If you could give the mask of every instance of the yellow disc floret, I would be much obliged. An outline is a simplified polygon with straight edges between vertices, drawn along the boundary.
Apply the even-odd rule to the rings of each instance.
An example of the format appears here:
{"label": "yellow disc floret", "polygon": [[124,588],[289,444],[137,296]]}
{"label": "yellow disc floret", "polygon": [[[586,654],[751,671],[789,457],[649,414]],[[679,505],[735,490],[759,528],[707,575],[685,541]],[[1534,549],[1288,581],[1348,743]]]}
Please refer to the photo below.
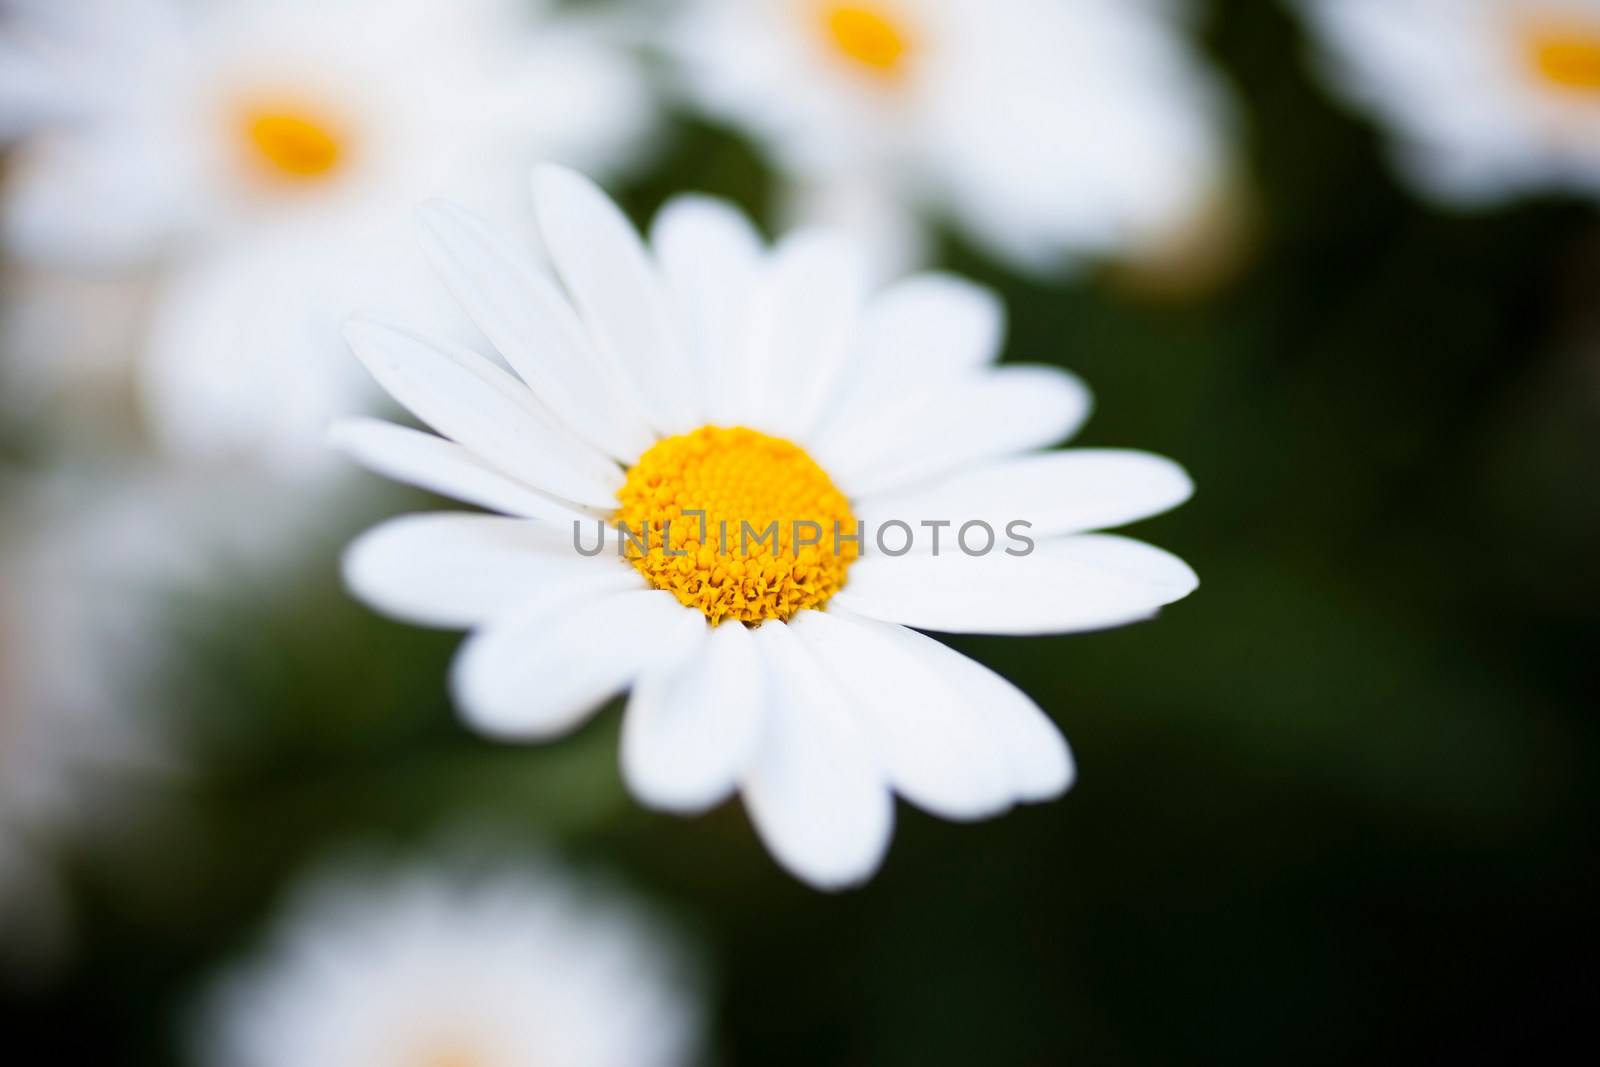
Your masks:
{"label": "yellow disc floret", "polygon": [[1600,22],[1589,25],[1543,25],[1534,27],[1526,36],[1527,54],[1534,70],[1543,81],[1559,90],[1588,94],[1600,93]]}
{"label": "yellow disc floret", "polygon": [[878,76],[893,76],[902,72],[909,49],[907,34],[896,19],[880,5],[861,3],[828,3],[822,11],[822,24],[828,42],[835,51],[858,66]]}
{"label": "yellow disc floret", "polygon": [[256,168],[276,179],[299,182],[327,178],[339,169],[344,156],[343,139],[331,123],[295,110],[274,108],[250,108],[242,117],[243,132]]}
{"label": "yellow disc floret", "polygon": [[701,610],[713,625],[730,619],[753,625],[771,619],[786,620],[802,609],[822,607],[845,583],[847,569],[859,553],[858,527],[846,497],[801,446],[746,428],[707,427],[659,441],[629,470],[614,517],[624,554],[654,587],[672,592],[683,605]]}

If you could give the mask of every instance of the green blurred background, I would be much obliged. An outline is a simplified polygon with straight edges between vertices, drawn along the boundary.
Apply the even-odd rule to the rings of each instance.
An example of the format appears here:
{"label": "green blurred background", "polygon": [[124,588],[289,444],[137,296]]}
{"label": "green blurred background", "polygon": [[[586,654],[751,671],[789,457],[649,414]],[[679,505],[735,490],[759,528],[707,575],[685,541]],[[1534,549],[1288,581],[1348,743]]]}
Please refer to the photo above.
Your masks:
{"label": "green blurred background", "polygon": [[[455,637],[383,622],[344,597],[335,576],[338,544],[372,517],[419,504],[382,487],[305,559],[294,579],[169,605],[182,642],[171,691],[197,736],[195,778],[160,791],[162,829],[128,836],[113,854],[73,856],[69,876],[80,914],[80,955],[54,983],[9,995],[1,1023],[9,1056],[45,1048],[56,1062],[176,1063],[178,1020],[217,963],[250,944],[293,875],[343,839],[422,844],[454,824],[483,818],[635,883],[705,940],[716,989],[712,1027],[719,1060],[731,1064],[1311,1063],[1520,1058],[1588,1021],[1595,921],[1600,601],[1600,232],[1593,206],[1551,200],[1474,217],[1438,214],[1401,190],[1385,163],[1380,135],[1314,86],[1296,28],[1275,4],[1239,0],[1205,19],[1205,43],[1240,97],[1242,253],[1221,277],[1106,269],[1053,285],[1022,284],[953,242],[945,262],[1002,289],[1013,317],[1007,358],[1061,363],[1091,383],[1099,407],[1080,444],[1145,448],[1183,461],[1200,488],[1190,505],[1134,530],[1193,563],[1204,585],[1153,624],[1085,637],[951,642],[1014,679],[1060,723],[1075,747],[1082,779],[1065,799],[971,826],[942,823],[903,806],[887,867],[865,890],[822,896],[779,872],[734,804],[696,821],[651,814],[627,799],[616,770],[616,709],[558,746],[518,750],[475,740],[455,721],[443,687]],[[672,192],[701,188],[765,211],[772,177],[735,137],[685,121],[648,180],[618,190],[640,221]]]}

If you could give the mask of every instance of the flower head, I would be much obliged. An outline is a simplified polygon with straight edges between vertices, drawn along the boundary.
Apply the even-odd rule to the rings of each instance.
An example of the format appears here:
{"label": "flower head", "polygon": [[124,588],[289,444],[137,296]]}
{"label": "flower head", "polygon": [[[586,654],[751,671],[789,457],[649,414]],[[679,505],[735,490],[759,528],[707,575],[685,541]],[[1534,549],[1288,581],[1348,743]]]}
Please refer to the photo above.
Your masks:
{"label": "flower head", "polygon": [[683,0],[671,47],[688,95],[709,113],[754,133],[792,177],[792,207],[800,216],[850,222],[877,236],[889,261],[906,259],[919,236],[908,207],[950,216],[973,238],[1021,266],[1048,269],[1078,257],[1133,252],[1189,222],[1223,183],[1222,109],[1216,86],[1186,52],[1169,11],[1145,0],[716,0]]}
{"label": "flower head", "polygon": [[[512,203],[529,164],[547,158],[612,169],[635,155],[652,113],[635,65],[589,25],[512,0],[224,0],[200,5],[161,0],[93,1],[93,19],[66,20],[32,4],[13,43],[38,75],[0,84],[0,121],[35,131],[20,144],[1,204],[8,245],[25,259],[73,267],[163,267],[168,275],[137,361],[142,407],[158,443],[175,457],[237,461],[292,474],[322,470],[321,428],[334,413],[369,403],[367,384],[343,356],[337,325],[355,310],[404,310],[442,329],[457,324],[455,309],[437,293],[401,219],[428,196],[446,195],[484,207]],[[73,90],[58,122],[43,121],[34,99]]]}
{"label": "flower head", "polygon": [[583,881],[550,860],[486,865],[449,857],[409,867],[347,865],[320,873],[298,892],[260,956],[223,979],[199,1022],[200,1062],[225,1067],[510,1067],[547,1063],[586,1067],[680,1067],[696,1061],[702,1025],[693,972],[677,942],[660,925],[615,891]]}
{"label": "flower head", "polygon": [[1344,95],[1374,110],[1392,129],[1399,163],[1423,190],[1443,201],[1468,205],[1490,203],[1544,190],[1570,190],[1600,197],[1600,3],[1583,0],[1299,0],[1325,58],[1327,77]]}
{"label": "flower head", "polygon": [[535,207],[555,279],[474,217],[439,203],[422,211],[424,241],[441,274],[516,374],[473,351],[372,322],[353,323],[346,335],[378,382],[443,437],[364,420],[338,427],[341,446],[375,470],[508,515],[431,514],[395,520],[368,533],[348,550],[344,568],[351,589],[380,610],[415,622],[474,630],[454,666],[454,696],[472,726],[508,740],[550,738],[572,729],[612,695],[632,687],[623,730],[623,776],[645,804],[698,812],[739,791],[768,847],[791,872],[822,887],[861,881],[877,867],[892,833],[892,791],[937,814],[972,819],[1063,792],[1074,776],[1067,745],[1044,712],[1002,678],[912,629],[1023,634],[1095,629],[1142,619],[1194,589],[1195,576],[1179,559],[1134,540],[1086,532],[1156,514],[1187,499],[1191,484],[1174,463],[1138,452],[1038,452],[1074,432],[1089,412],[1089,394],[1073,375],[1047,366],[996,366],[1003,316],[993,294],[954,277],[924,273],[874,292],[855,243],[825,231],[798,231],[767,250],[744,217],[724,203],[692,197],[670,202],[655,220],[648,248],[599,189],[570,170],[545,167],[535,177]]}

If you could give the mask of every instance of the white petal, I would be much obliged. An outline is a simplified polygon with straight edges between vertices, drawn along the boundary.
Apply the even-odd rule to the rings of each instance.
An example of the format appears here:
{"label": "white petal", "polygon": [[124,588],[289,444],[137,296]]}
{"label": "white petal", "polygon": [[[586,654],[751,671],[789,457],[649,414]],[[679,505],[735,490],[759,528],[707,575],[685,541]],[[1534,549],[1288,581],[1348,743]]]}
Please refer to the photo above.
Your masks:
{"label": "white petal", "polygon": [[467,639],[452,668],[452,691],[467,724],[490,737],[537,741],[560,736],[575,728],[609,698],[626,688],[643,672],[678,659],[705,627],[704,616],[679,604],[671,594],[660,590],[633,590],[596,596],[588,594],[551,599],[514,618],[497,622]]}
{"label": "white petal", "polygon": [[742,791],[752,822],[773,856],[792,874],[820,888],[839,888],[865,881],[878,869],[893,831],[893,802],[880,770],[871,759],[868,739],[845,707],[846,698],[785,625],[769,622],[755,632],[766,676],[765,715],[756,755]]}
{"label": "white petal", "polygon": [[842,234],[815,229],[796,231],[781,242],[766,265],[754,296],[742,367],[744,409],[739,421],[787,438],[803,439],[818,421],[845,368],[867,286],[867,269],[859,248]]}
{"label": "white petal", "polygon": [[[1170,460],[1144,452],[1107,449],[1078,449],[1016,457],[974,468],[916,488],[867,498],[859,503],[855,512],[869,527],[894,518],[914,525],[927,518],[952,520],[955,531],[965,522],[984,521],[1002,538],[1009,523],[1020,520],[1032,524],[1027,533],[1036,538],[1108,528],[1147,518],[1178,506],[1190,497],[1194,488],[1185,470]],[[985,534],[974,528],[972,545],[979,546]]]}
{"label": "white petal", "polygon": [[897,404],[858,419],[819,442],[812,453],[846,493],[857,498],[909,486],[981,462],[1053,445],[1074,433],[1085,420],[1091,407],[1090,393],[1078,378],[1060,369],[1043,366],[1008,366],[913,391]]}
{"label": "white petal", "polygon": [[483,222],[458,206],[435,200],[417,212],[422,245],[430,261],[465,310],[523,380],[573,433],[628,464],[651,444],[651,435],[641,416],[631,410],[628,391],[618,386],[616,368],[603,362],[574,311],[549,280],[529,263],[527,258],[491,232]]}
{"label": "white petal", "polygon": [[691,813],[709,809],[731,795],[752,760],[761,725],[762,677],[752,632],[736,622],[705,630],[705,638],[676,665],[643,675],[635,687],[624,720],[621,747],[622,774],[632,792],[644,804],[661,809]]}
{"label": "white petal", "polygon": [[339,339],[338,324],[345,314],[337,279],[329,279],[326,263],[307,263],[299,248],[243,239],[184,260],[162,276],[135,372],[142,415],[161,449],[177,459],[216,466],[243,465],[305,484],[341,466],[324,443],[326,428],[337,417],[374,409],[382,396]]}
{"label": "white petal", "polygon": [[[1035,802],[1055,798],[1071,787],[1077,773],[1070,748],[1056,725],[1031,698],[999,674],[928,636],[903,627],[893,627],[895,639],[905,652],[915,652],[930,685],[941,687],[976,712],[989,739],[1005,761],[1012,800],[1019,802]],[[849,619],[861,625],[889,626],[856,617],[830,606],[828,615]]]}
{"label": "white petal", "polygon": [[763,253],[762,239],[746,217],[729,203],[702,196],[690,195],[674,198],[658,212],[651,229],[651,245],[680,318],[687,350],[686,365],[698,372],[707,421],[725,426],[739,421],[737,377],[743,359],[751,299]]}
{"label": "white petal", "polygon": [[617,363],[636,389],[641,410],[657,430],[667,433],[686,432],[704,421],[693,391],[692,365],[688,362],[664,298],[661,281],[636,231],[621,210],[592,182],[567,168],[543,164],[533,173],[534,201],[540,229],[555,267],[599,348]]}
{"label": "white petal", "polygon": [[1153,617],[1158,608],[1190,594],[1199,582],[1184,561],[1160,549],[1116,535],[1095,534],[1040,541],[1029,554],[1008,556],[1003,539],[990,553],[971,557],[945,544],[939,556],[917,553],[892,558],[871,550],[850,567],[847,586],[833,598],[838,607],[881,620],[947,633],[1038,634],[1096,630]]}
{"label": "white petal", "polygon": [[467,448],[437,436],[374,419],[361,418],[338,421],[330,430],[330,443],[368,469],[389,478],[505,514],[548,521],[565,530],[574,521],[591,522],[593,517],[506,475],[482,462]]}
{"label": "white petal", "polygon": [[950,685],[935,668],[921,642],[929,640],[902,627],[831,612],[804,611],[793,620],[790,627],[851,698],[853,710],[869,736],[875,756],[897,792],[932,813],[954,819],[976,819],[996,814],[1011,805],[1013,794],[1006,757],[987,719],[993,713]]}
{"label": "white petal", "polygon": [[1071,750],[1057,726],[1032,699],[998,673],[924,635],[905,629],[907,643],[921,644],[926,666],[974,707],[985,709],[985,720],[1007,762],[1014,799],[1019,802],[1037,802],[1057,798],[1072,786],[1076,778],[1076,767]]}
{"label": "white petal", "polygon": [[863,313],[850,375],[830,417],[829,425],[845,425],[858,416],[869,418],[903,397],[908,383],[933,383],[979,371],[999,357],[1005,330],[1004,305],[993,291],[952,275],[925,272],[894,283],[872,299]]}
{"label": "white petal", "polygon": [[459,346],[420,338],[401,329],[355,320],[345,326],[345,338],[375,379],[399,402],[439,432],[465,446],[493,466],[529,484],[566,499],[597,507],[613,507],[624,476],[618,467],[553,423],[525,386],[481,356]]}
{"label": "white petal", "polygon": [[884,166],[871,165],[821,173],[811,179],[794,173],[788,175],[778,203],[779,222],[784,230],[806,226],[824,226],[849,233],[867,257],[868,274],[876,286],[902,278],[932,257],[927,219],[910,197],[903,195],[903,183]]}
{"label": "white petal", "polygon": [[513,613],[529,605],[576,592],[590,593],[637,588],[642,580],[631,566],[609,554],[587,559],[573,549],[571,528],[517,519],[456,513],[430,513],[392,519],[364,533],[347,548],[343,558],[343,576],[352,593],[380,612],[420,625],[464,628]]}

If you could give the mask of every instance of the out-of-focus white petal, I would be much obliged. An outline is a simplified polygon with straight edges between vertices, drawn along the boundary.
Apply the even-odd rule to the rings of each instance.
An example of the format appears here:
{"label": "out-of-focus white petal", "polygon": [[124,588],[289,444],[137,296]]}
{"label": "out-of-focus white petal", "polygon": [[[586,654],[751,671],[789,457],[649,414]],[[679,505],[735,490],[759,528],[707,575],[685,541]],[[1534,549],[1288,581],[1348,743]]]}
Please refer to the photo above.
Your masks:
{"label": "out-of-focus white petal", "polygon": [[651,246],[681,321],[686,348],[686,364],[696,371],[706,419],[715,424],[732,425],[740,418],[739,403],[751,301],[761,265],[764,243],[748,219],[736,208],[724,201],[688,194],[669,201],[656,216],[651,228]]}
{"label": "out-of-focus white petal", "polygon": [[555,495],[586,505],[610,507],[623,480],[619,468],[556,425],[525,386],[478,354],[446,342],[423,339],[400,329],[360,320],[345,325],[346,340],[369,371],[394,398],[442,434],[458,442],[503,471]]}
{"label": "out-of-focus white petal", "polygon": [[498,621],[470,636],[459,653],[452,671],[452,689],[465,720],[476,730],[493,737],[518,740],[545,740],[570,732],[611,697],[629,686],[644,672],[676,661],[693,647],[706,625],[703,615],[682,607],[671,594],[660,590],[633,590],[595,595],[589,591],[574,596],[554,597],[515,617]]}
{"label": "out-of-focus white petal", "polygon": [[[1010,522],[1027,521],[1026,534],[1037,538],[1109,528],[1144,519],[1178,506],[1191,496],[1194,485],[1182,467],[1168,459],[1143,452],[1107,449],[1075,449],[1016,457],[977,467],[912,489],[869,497],[857,505],[855,514],[870,526],[896,519],[915,525],[924,519],[953,521],[952,538],[966,522],[986,522],[1001,540]],[[975,529],[970,543],[975,550],[983,544],[985,534]]]}
{"label": "out-of-focus white petal", "polygon": [[866,259],[869,278],[876,284],[905,275],[930,259],[932,238],[915,203],[901,193],[894,176],[872,169],[847,171],[816,177],[793,175],[784,189],[780,207],[782,221],[789,227],[822,227],[847,233],[859,244]]}
{"label": "out-of-focus white petal", "polygon": [[825,230],[800,230],[781,241],[766,264],[753,294],[749,334],[738,370],[743,380],[740,422],[791,439],[803,439],[819,419],[845,371],[859,311],[866,297],[867,269],[859,249],[847,236]]}
{"label": "out-of-focus white petal", "polygon": [[976,371],[994,362],[1000,354],[1006,326],[1004,307],[995,291],[953,275],[925,272],[899,280],[875,296],[865,310],[858,339],[855,370],[845,401],[879,404],[902,393],[907,381],[935,381]]}
{"label": "out-of-focus white petal", "polygon": [[848,585],[833,598],[833,605],[873,618],[946,633],[1034,634],[1073,632],[1109,628],[1151,617],[1161,607],[1188,595],[1199,581],[1184,561],[1158,548],[1115,535],[1095,534],[1040,541],[1028,554],[1014,556],[1001,549],[973,557],[945,545],[938,556],[919,552],[898,557],[869,552],[851,566]]}
{"label": "out-of-focus white petal", "polygon": [[517,480],[484,463],[463,446],[437,436],[374,419],[343,419],[330,429],[329,442],[369,470],[392,479],[508,515],[545,520],[565,529],[575,522],[592,520],[593,516]]}
{"label": "out-of-focus white petal", "polygon": [[322,286],[329,281],[328,264],[306,262],[295,247],[250,245],[194,257],[162,284],[136,373],[142,411],[159,446],[170,457],[191,464],[252,467],[299,483],[326,476],[337,467],[325,441],[326,428],[334,418],[371,409],[380,394],[340,342],[338,324],[347,311],[335,311]]}
{"label": "out-of-focus white petal", "polygon": [[953,275],[923,272],[894,282],[871,299],[861,313],[847,373],[819,425],[810,431],[806,440],[826,443],[832,436],[859,437],[863,427],[877,424],[885,412],[904,404],[908,391],[940,386],[948,380],[965,379],[998,359],[1005,333],[1005,310],[995,292]]}
{"label": "out-of-focus white petal", "polygon": [[821,665],[783,624],[771,622],[755,631],[766,679],[765,714],[756,754],[742,791],[752,822],[777,861],[796,876],[823,889],[836,889],[863,882],[877,870],[888,847],[893,827],[893,803],[881,770],[872,759],[869,738],[846,709],[845,698]]}
{"label": "out-of-focus white petal", "polygon": [[536,170],[533,179],[535,208],[541,232],[557,272],[600,349],[615,360],[638,391],[637,402],[656,429],[668,433],[687,432],[703,418],[687,359],[655,268],[633,226],[614,203],[588,179],[566,168],[545,164]]}
{"label": "out-of-focus white petal", "polygon": [[570,305],[541,271],[464,209],[436,200],[419,209],[418,221],[424,249],[451,292],[517,373],[570,431],[624,462],[631,462],[650,444],[651,436],[641,418],[631,411],[627,387],[615,381],[615,368],[603,362]]}
{"label": "out-of-focus white petal", "polygon": [[763,681],[753,634],[741,624],[729,623],[706,631],[702,640],[675,665],[645,673],[634,688],[624,719],[621,747],[621,772],[631,791],[643,803],[657,808],[691,813],[708,809],[731,795],[749,765],[763,724]]}
{"label": "out-of-focus white petal", "polygon": [[3,204],[3,236],[10,252],[31,261],[72,267],[119,268],[146,263],[167,250],[187,231],[195,213],[187,201],[197,195],[185,173],[152,151],[139,130],[97,129],[94,133],[73,137],[42,136],[18,146],[10,166]]}
{"label": "out-of-focus white petal", "polygon": [[548,525],[534,521],[458,513],[430,513],[392,519],[366,532],[347,548],[343,561],[344,580],[353,593],[378,611],[418,625],[457,628],[474,626],[565,597],[638,589],[641,580],[635,569],[608,555],[586,558],[574,550],[572,527]]}

